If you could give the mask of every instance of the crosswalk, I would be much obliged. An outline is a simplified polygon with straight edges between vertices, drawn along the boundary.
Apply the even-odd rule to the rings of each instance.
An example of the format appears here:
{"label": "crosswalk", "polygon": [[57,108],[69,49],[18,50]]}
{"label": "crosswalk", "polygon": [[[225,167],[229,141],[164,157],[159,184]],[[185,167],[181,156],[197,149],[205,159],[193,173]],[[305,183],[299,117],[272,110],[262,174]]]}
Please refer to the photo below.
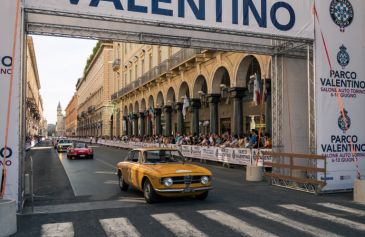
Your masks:
{"label": "crosswalk", "polygon": [[[310,236],[333,237],[348,236],[346,231],[339,231],[342,233],[336,233],[336,228],[330,228],[333,224],[346,230],[355,231],[357,236],[365,236],[365,218],[361,219],[365,214],[364,208],[355,208],[332,203],[318,203],[307,206],[292,204],[286,204],[273,206],[270,210],[255,206],[239,207],[230,213],[226,210],[222,210],[208,209],[193,211],[193,215],[198,218],[200,222],[181,214],[172,212],[151,214],[146,217],[138,217],[141,218],[150,218],[148,223],[154,222],[163,227],[157,230],[166,233],[162,236],[193,237],[203,237],[212,236],[212,231],[210,228],[206,229],[207,224],[201,223],[205,220],[211,223],[215,223],[214,228],[224,228],[225,236],[236,235],[254,237],[271,237],[284,235],[289,236],[287,233],[298,233],[297,236]],[[142,228],[132,220],[125,217],[99,219],[100,225],[107,237],[129,237],[152,236],[161,236],[158,234],[152,235]],[[55,236],[60,237],[71,237],[75,236],[74,226],[72,222],[65,222],[61,223],[55,223],[45,224],[41,226],[41,237],[47,237]],[[307,223],[302,220],[312,220]]]}

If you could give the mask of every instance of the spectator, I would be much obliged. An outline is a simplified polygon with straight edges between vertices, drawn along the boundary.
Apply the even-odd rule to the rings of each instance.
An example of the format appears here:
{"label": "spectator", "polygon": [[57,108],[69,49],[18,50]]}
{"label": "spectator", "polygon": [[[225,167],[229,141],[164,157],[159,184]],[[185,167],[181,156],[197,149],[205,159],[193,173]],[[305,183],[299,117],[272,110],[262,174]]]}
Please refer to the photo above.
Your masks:
{"label": "spectator", "polygon": [[257,146],[257,135],[255,130],[253,129],[251,129],[251,134],[249,142],[249,146],[247,147],[252,148],[258,147]]}

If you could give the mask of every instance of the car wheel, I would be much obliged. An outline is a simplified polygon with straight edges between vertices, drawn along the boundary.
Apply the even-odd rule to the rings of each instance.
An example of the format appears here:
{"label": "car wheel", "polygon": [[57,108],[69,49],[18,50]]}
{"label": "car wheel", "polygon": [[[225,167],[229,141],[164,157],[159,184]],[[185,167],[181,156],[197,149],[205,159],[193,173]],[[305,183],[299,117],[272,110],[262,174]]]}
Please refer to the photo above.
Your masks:
{"label": "car wheel", "polygon": [[92,158],[95,156],[91,155],[89,157],[90,159],[94,159]]}
{"label": "car wheel", "polygon": [[199,200],[205,200],[208,196],[208,191],[205,192],[201,194],[195,195],[195,198]]}
{"label": "car wheel", "polygon": [[143,187],[143,191],[144,197],[147,203],[151,204],[156,202],[157,200],[157,195],[151,183],[147,178],[146,180]]}
{"label": "car wheel", "polygon": [[123,191],[127,191],[129,186],[124,180],[122,173],[119,172],[118,177],[119,175],[119,186],[122,192]]}

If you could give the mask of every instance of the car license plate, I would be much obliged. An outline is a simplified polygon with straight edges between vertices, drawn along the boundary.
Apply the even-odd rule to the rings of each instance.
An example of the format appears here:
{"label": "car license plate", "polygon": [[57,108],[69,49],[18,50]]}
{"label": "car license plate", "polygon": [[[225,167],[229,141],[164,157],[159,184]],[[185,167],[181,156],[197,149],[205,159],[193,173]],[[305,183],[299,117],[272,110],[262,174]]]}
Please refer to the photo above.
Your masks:
{"label": "car license plate", "polygon": [[191,188],[186,188],[182,191],[186,193],[193,192],[193,189]]}
{"label": "car license plate", "polygon": [[85,157],[85,155],[80,155],[80,157]]}

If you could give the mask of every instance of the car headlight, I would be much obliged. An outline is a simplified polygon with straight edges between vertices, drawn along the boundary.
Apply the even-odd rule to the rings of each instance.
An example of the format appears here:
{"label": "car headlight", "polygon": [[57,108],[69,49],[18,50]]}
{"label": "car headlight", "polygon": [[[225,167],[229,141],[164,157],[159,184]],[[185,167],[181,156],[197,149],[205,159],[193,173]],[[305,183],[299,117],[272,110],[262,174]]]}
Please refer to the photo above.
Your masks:
{"label": "car headlight", "polygon": [[171,186],[173,183],[173,182],[172,178],[164,178],[162,181],[163,184],[167,187]]}
{"label": "car headlight", "polygon": [[202,176],[201,179],[201,184],[205,185],[208,184],[209,180],[209,177],[207,176]]}

